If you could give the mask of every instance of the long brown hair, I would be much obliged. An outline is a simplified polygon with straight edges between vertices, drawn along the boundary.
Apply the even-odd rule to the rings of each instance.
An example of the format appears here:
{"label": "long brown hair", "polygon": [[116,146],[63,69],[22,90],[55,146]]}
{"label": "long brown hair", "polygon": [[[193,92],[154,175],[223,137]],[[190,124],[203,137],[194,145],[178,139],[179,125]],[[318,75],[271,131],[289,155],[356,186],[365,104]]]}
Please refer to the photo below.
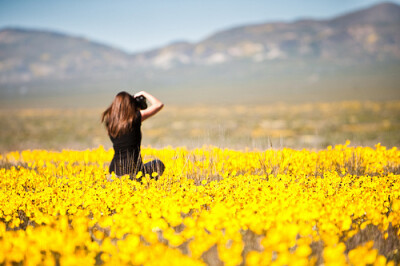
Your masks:
{"label": "long brown hair", "polygon": [[130,130],[133,122],[136,116],[137,107],[133,96],[126,92],[122,91],[116,95],[112,103],[102,114],[102,124],[104,121],[109,135],[115,138],[122,135]]}

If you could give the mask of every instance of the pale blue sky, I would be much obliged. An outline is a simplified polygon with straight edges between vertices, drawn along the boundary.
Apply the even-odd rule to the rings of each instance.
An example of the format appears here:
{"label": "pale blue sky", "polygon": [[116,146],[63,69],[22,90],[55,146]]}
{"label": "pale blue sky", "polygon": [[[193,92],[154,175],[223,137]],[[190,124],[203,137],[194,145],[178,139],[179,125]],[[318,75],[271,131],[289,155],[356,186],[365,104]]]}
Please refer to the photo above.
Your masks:
{"label": "pale blue sky", "polygon": [[[66,1],[46,0],[0,0],[0,29],[6,27],[22,27],[43,29],[61,32],[83,37],[119,48],[129,52],[137,52],[161,46],[177,40],[198,41],[220,30],[248,23],[259,23],[271,21],[291,21],[302,18],[327,18],[382,2],[375,0],[306,0],[302,1],[290,0],[241,0],[147,0],[70,0]],[[400,3],[400,0],[395,0],[391,2]]]}

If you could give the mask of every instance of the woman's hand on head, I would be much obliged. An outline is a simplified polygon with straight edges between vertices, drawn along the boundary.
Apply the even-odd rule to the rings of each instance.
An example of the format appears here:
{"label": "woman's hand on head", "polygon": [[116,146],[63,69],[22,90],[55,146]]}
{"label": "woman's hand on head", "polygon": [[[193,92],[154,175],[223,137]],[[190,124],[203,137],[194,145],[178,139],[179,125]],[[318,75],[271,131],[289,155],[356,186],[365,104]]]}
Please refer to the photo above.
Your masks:
{"label": "woman's hand on head", "polygon": [[143,121],[150,117],[154,115],[162,109],[164,105],[163,103],[152,95],[144,91],[140,91],[134,95],[134,97],[143,96],[150,102],[151,106],[144,110],[140,110],[142,118],[141,121]]}
{"label": "woman's hand on head", "polygon": [[134,98],[138,97],[143,95],[143,97],[145,93],[146,95],[146,92],[145,91],[141,91],[139,92],[135,94],[134,93]]}

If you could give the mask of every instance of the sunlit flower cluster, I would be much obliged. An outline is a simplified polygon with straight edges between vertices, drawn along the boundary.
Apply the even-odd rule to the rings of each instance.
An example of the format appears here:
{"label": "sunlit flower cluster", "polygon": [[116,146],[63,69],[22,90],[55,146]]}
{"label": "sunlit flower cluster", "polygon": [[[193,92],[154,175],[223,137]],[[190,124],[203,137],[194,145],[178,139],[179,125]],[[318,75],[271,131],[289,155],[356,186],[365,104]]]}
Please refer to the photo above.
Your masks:
{"label": "sunlit flower cluster", "polygon": [[260,151],[238,151],[209,147],[190,150],[184,148],[142,149],[144,161],[157,157],[165,163],[166,170],[157,182],[146,175],[141,183],[126,176],[120,177],[108,174],[108,166],[114,151],[101,148],[83,151],[63,151],[29,150],[4,154],[0,159],[0,264],[99,265],[202,265],[207,264],[244,265],[396,265],[400,260],[400,151],[395,148],[388,149],[378,144],[374,147],[350,147],[350,142],[318,151],[288,149]]}

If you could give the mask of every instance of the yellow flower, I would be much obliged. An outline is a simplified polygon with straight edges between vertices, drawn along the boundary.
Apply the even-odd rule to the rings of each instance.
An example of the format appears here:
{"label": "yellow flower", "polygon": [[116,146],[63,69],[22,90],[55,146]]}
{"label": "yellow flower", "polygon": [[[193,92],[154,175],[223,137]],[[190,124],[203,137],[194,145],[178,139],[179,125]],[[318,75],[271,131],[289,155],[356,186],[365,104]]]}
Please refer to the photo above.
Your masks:
{"label": "yellow flower", "polygon": [[[352,147],[347,143],[319,151],[297,150],[238,151],[208,147],[189,150],[185,148],[143,149],[143,157],[159,157],[167,165],[163,175],[157,182],[146,175],[142,183],[130,180],[128,176],[108,178],[107,164],[113,156],[112,150],[63,151],[59,152],[40,150],[9,153],[2,157],[19,161],[30,168],[20,167],[0,170],[0,264],[32,264],[76,263],[94,264],[99,258],[107,265],[125,264],[168,265],[204,265],[204,260],[217,258],[227,265],[237,265],[244,262],[249,265],[311,265],[323,260],[324,265],[371,264],[377,265],[394,264],[373,248],[373,242],[361,243],[346,254],[345,242],[369,226],[381,232],[384,238],[390,238],[389,223],[396,229],[400,226],[400,194],[399,175],[390,171],[400,166],[400,152],[397,148],[387,149],[379,144],[375,148]],[[312,254],[312,243],[320,244],[323,251]],[[139,172],[137,178],[143,177],[143,173]]]}

